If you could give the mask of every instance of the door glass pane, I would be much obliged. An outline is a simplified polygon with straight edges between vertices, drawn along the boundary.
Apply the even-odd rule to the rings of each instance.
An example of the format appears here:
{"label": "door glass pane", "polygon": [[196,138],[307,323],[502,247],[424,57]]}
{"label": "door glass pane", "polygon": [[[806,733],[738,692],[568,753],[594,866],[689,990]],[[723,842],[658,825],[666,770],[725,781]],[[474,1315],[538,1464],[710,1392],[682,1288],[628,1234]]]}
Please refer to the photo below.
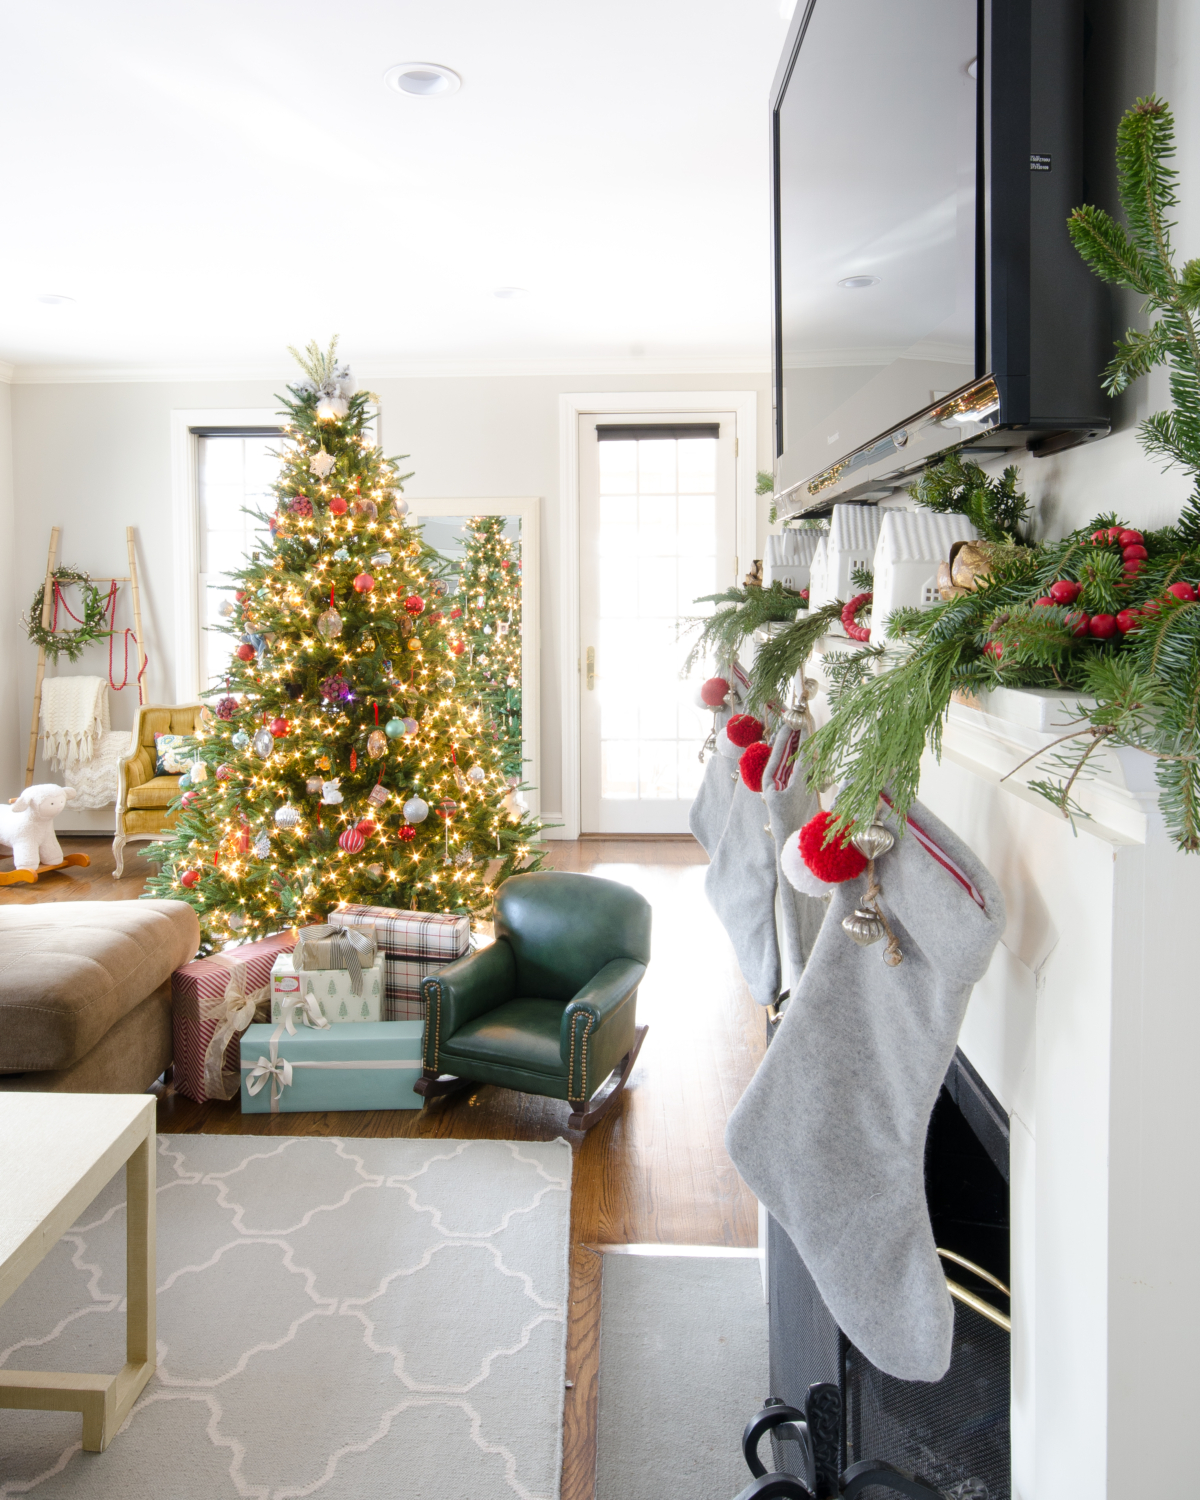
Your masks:
{"label": "door glass pane", "polygon": [[599,465],[599,616],[596,688],[600,700],[601,798],[628,801],[672,801],[694,797],[701,768],[697,756],[711,723],[691,703],[691,688],[679,677],[688,642],[679,640],[680,619],[697,614],[696,597],[715,588],[717,439],[704,438],[602,441],[597,445]]}

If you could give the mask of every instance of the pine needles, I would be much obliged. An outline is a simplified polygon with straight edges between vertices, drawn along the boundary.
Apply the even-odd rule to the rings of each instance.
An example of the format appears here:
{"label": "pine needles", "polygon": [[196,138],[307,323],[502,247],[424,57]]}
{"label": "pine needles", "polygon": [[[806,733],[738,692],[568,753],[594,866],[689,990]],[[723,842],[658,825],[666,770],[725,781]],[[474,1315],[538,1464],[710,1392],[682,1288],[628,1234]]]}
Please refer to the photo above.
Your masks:
{"label": "pine needles", "polygon": [[1024,528],[1029,508],[1028,500],[1017,489],[1018,469],[1009,466],[999,480],[989,477],[978,463],[955,452],[925,472],[910,489],[910,495],[921,505],[936,512],[965,514],[983,538],[996,543],[1029,541]]}
{"label": "pine needles", "polygon": [[694,629],[697,633],[682,669],[682,675],[687,676],[702,659],[709,657],[722,664],[730,662],[743,641],[763,624],[791,621],[805,605],[805,599],[797,592],[776,581],[768,587],[734,587],[720,593],[699,598],[695,603],[714,603],[721,607],[708,616],[689,619],[683,622],[681,634]]}

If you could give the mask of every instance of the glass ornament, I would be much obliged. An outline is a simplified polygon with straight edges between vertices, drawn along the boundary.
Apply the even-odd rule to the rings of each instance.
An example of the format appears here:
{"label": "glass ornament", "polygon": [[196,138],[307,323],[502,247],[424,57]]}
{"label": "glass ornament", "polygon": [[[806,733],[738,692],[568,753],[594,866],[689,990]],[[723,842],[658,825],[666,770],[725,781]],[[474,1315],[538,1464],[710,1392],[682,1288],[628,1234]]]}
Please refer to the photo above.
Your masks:
{"label": "glass ornament", "polygon": [[437,674],[436,682],[437,687],[443,691],[447,691],[455,686],[456,679],[454,674],[447,671]]}
{"label": "glass ornament", "polygon": [[378,513],[378,509],[374,501],[360,499],[355,501],[352,508],[355,515],[370,520],[376,520]]}
{"label": "glass ornament", "polygon": [[234,931],[240,931],[246,926],[246,919],[244,915],[240,913],[231,913],[227,919],[227,924],[230,929]]}
{"label": "glass ornament", "polygon": [[230,779],[232,773],[232,769],[227,763],[223,763],[217,767],[216,774],[217,781],[224,781]]}
{"label": "glass ornament", "polygon": [[230,600],[226,599],[221,602],[218,608],[218,613],[221,618],[228,618],[234,613],[234,605]]}
{"label": "glass ornament", "polygon": [[338,841],[339,847],[349,853],[359,853],[365,845],[365,836],[355,827],[351,827],[342,832],[339,836]]}
{"label": "glass ornament", "polygon": [[434,597],[443,598],[447,596],[449,590],[447,584],[444,580],[438,579],[433,581],[429,585],[429,591]]}
{"label": "glass ornament", "polygon": [[376,643],[373,637],[367,635],[361,642],[361,649],[365,652],[373,652],[376,648]]}
{"label": "glass ornament", "polygon": [[245,731],[239,730],[232,737],[232,743],[235,748],[240,749],[244,749],[249,743],[249,736]]}
{"label": "glass ornament", "polygon": [[353,578],[353,586],[356,591],[360,593],[367,593],[372,591],[376,585],[373,576],[365,572],[362,572]]}
{"label": "glass ornament", "polygon": [[387,736],[383,731],[376,729],[369,734],[367,742],[367,751],[370,758],[375,761],[387,753]]}
{"label": "glass ornament", "polygon": [[271,755],[276,741],[270,730],[266,728],[262,728],[255,733],[252,743],[252,748],[254,752],[260,759],[265,760]]}
{"label": "glass ornament", "polygon": [[350,556],[349,550],[342,546],[333,553],[334,560],[345,562],[349,560]]}
{"label": "glass ornament", "polygon": [[317,632],[326,640],[334,639],[341,635],[343,627],[343,621],[339,612],[332,606],[319,615],[316,624]]}
{"label": "glass ornament", "polygon": [[320,794],[322,787],[322,779],[319,777],[309,777],[306,781],[306,792],[311,795]]}
{"label": "glass ornament", "polygon": [[392,718],[385,724],[385,732],[387,737],[394,739],[401,737],[405,732],[405,721],[399,718]]}
{"label": "glass ornament", "polygon": [[384,875],[384,868],[382,864],[378,863],[373,863],[367,866],[367,871],[374,879],[382,879]]}
{"label": "glass ornament", "polygon": [[428,817],[429,811],[428,804],[421,798],[414,796],[406,801],[402,809],[404,817],[409,824],[418,824],[422,822]]}
{"label": "glass ornament", "polygon": [[178,785],[181,790],[186,790],[192,786],[192,778],[190,773],[184,773],[180,778]]}
{"label": "glass ornament", "polygon": [[404,733],[410,736],[417,733],[419,728],[418,721],[411,717],[406,717],[401,721],[404,727]]}
{"label": "glass ornament", "polygon": [[386,550],[380,550],[370,556],[369,560],[371,564],[377,567],[383,567],[390,566],[392,561],[392,554]]}
{"label": "glass ornament", "polygon": [[397,837],[403,842],[410,842],[415,839],[416,835],[415,828],[408,825],[403,825],[397,831]]}
{"label": "glass ornament", "polygon": [[477,785],[483,783],[486,777],[486,772],[482,766],[476,765],[469,768],[466,774],[469,781]]}
{"label": "glass ornament", "polygon": [[423,649],[422,643],[419,637],[413,635],[407,642],[407,650],[410,652],[421,652]]}
{"label": "glass ornament", "polygon": [[284,829],[294,828],[301,820],[301,813],[296,807],[290,804],[285,804],[276,809],[274,816],[274,820],[277,826]]}

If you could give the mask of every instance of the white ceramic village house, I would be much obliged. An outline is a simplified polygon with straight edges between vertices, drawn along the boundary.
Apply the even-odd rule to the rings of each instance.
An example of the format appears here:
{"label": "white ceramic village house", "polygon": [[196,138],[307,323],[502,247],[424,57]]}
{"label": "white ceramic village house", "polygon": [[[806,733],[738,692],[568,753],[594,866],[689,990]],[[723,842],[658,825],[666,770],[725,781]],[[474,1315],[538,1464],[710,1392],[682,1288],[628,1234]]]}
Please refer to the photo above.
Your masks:
{"label": "white ceramic village house", "polygon": [[847,600],[860,590],[850,581],[853,569],[872,567],[883,513],[872,505],[837,504],[833,508],[829,530],[822,547],[817,547],[810,570],[810,608],[818,608],[837,599]]}
{"label": "white ceramic village house", "polygon": [[947,559],[953,542],[978,539],[978,531],[965,515],[889,509],[884,511],[873,560],[873,598],[871,612],[871,644],[880,646],[886,640],[885,627],[889,615],[900,607],[928,608],[940,601],[937,578],[939,563]]}
{"label": "white ceramic village house", "polygon": [[810,588],[810,573],[814,555],[825,531],[814,529],[786,530],[779,535],[769,535],[766,539],[766,551],[763,580],[765,587],[779,581],[789,588],[799,591]]}

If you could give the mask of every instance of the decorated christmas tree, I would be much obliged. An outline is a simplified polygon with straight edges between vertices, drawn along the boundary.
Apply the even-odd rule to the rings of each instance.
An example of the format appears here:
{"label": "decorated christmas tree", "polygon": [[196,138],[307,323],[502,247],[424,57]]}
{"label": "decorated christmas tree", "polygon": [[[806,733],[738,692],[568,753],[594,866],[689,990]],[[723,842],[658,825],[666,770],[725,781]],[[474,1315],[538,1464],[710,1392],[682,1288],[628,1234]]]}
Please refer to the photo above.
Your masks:
{"label": "decorated christmas tree", "polygon": [[484,708],[476,700],[466,641],[445,613],[444,565],[408,520],[397,461],[383,457],[367,430],[370,394],[357,391],[348,367],[335,363],[336,339],[326,353],[311,345],[299,361],[307,377],[290,387],[275,510],[262,516],[263,544],[233,576],[237,597],[226,628],[237,642],[226,683],[206,695],[213,701],[194,749],[195,763],[181,783],[180,817],[171,835],[145,852],[160,867],[144,894],[185,899],[196,908],[206,940],[216,944],[318,920],[344,901],[431,911],[483,912],[503,878],[540,863],[536,829],[512,790]]}
{"label": "decorated christmas tree", "polygon": [[457,594],[450,612],[466,648],[468,666],[487,729],[492,736],[507,777],[523,780],[521,690],[521,570],[519,547],[505,536],[506,517],[485,514],[468,519]]}

